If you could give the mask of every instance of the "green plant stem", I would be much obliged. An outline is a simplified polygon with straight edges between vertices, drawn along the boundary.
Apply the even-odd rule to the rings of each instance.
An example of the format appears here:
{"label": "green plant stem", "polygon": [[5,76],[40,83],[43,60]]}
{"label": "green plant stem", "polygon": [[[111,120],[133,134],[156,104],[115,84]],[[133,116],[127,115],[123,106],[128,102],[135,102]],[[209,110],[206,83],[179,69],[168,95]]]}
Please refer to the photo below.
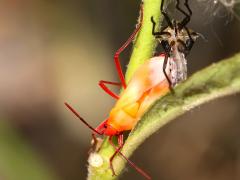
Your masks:
{"label": "green plant stem", "polygon": [[126,82],[129,82],[133,74],[139,66],[153,56],[153,51],[154,53],[157,43],[157,42],[155,38],[152,34],[152,26],[151,17],[152,15],[157,23],[157,29],[159,28],[159,24],[162,22],[162,18],[160,15],[160,8],[161,0],[144,0],[143,9],[143,23],[140,31],[139,32],[135,42],[134,41],[133,49],[130,60],[128,66],[125,78],[126,78]]}
{"label": "green plant stem", "polygon": [[[161,22],[160,13],[160,8],[161,0],[144,0],[143,3],[143,21],[142,26],[135,40],[133,45],[133,49],[130,60],[128,66],[125,78],[127,83],[131,78],[133,74],[139,66],[152,57],[154,51],[157,44],[157,43],[155,39],[153,35],[152,37],[152,29],[151,16],[153,16],[156,22]],[[112,173],[109,167],[109,158],[113,155],[114,151],[113,147],[108,143],[108,138],[105,138],[104,142],[103,143],[99,152],[99,154],[103,158],[104,162],[102,166],[98,168],[95,168],[91,166],[89,166],[88,171],[89,169],[88,179],[91,180],[102,179],[100,180],[111,179],[117,179],[117,176],[112,176]],[[120,168],[115,164],[114,163],[114,167],[115,169],[117,174],[120,174],[120,172],[122,168]],[[157,28],[159,28],[159,23],[157,23]]]}

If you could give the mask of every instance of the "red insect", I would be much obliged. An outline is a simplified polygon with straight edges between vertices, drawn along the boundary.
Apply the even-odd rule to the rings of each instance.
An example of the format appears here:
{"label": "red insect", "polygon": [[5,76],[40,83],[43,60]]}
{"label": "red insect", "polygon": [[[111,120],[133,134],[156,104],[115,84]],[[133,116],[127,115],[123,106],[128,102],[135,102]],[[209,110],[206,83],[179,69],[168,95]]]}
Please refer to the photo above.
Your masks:
{"label": "red insect", "polygon": [[[138,171],[142,175],[147,179],[151,179],[151,177],[127,158],[120,152],[124,144],[123,136],[123,132],[129,130],[133,129],[133,128],[144,113],[155,100],[162,96],[169,91],[169,85],[167,80],[163,72],[162,72],[165,55],[163,53],[159,56],[154,57],[147,61],[136,70],[127,86],[126,84],[122,70],[120,65],[119,56],[122,51],[130,44],[140,29],[142,24],[143,16],[143,12],[141,8],[141,18],[139,23],[132,35],[129,38],[123,45],[115,54],[114,59],[116,67],[121,83],[101,80],[99,83],[100,87],[108,94],[118,100],[109,115],[109,118],[104,121],[96,128],[94,128],[87,123],[68,103],[64,103],[81,121],[93,131],[93,138],[96,144],[96,134],[109,136],[109,143],[116,149],[114,153],[110,159],[110,167],[114,176],[115,174],[112,163],[113,160],[116,155],[119,154],[128,161],[128,163]],[[123,86],[124,90],[120,95],[117,95],[113,92],[106,86],[110,84],[111,85]],[[116,136],[118,139],[118,147],[116,147],[112,141],[112,136]],[[170,74],[169,65],[168,63],[167,66],[166,71],[168,75]]]}

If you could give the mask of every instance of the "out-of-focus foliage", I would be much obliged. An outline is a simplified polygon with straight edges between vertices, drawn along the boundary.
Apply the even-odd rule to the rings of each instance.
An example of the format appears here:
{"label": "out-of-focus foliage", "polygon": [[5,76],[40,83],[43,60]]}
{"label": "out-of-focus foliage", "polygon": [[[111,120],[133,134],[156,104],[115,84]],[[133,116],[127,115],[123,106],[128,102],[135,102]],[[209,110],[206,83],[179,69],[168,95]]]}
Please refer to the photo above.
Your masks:
{"label": "out-of-focus foliage", "polygon": [[33,148],[29,146],[27,142],[21,138],[17,132],[5,121],[4,122],[2,117],[0,120],[0,179],[3,180],[57,180],[54,176],[50,171],[47,166],[39,156],[35,152],[34,154]]}
{"label": "out-of-focus foliage", "polygon": [[[107,0],[103,1],[70,0],[66,1],[32,0],[2,0],[0,6],[0,115],[6,115],[7,119],[0,119],[15,127],[11,132],[16,130],[19,137],[23,139],[34,152],[44,158],[44,163],[57,174],[60,180],[74,180],[85,179],[87,174],[87,153],[90,146],[91,132],[78,121],[74,117],[63,105],[64,101],[70,102],[91,125],[96,126],[102,121],[107,118],[114,101],[96,86],[99,80],[118,80],[113,60],[113,55],[134,30],[138,13],[139,1],[124,0],[120,1]],[[139,148],[131,159],[138,165],[151,174],[154,179],[176,179],[181,180],[192,179],[197,180],[201,179],[208,180],[216,179],[220,180],[233,179],[240,176],[240,149],[238,144],[240,136],[239,122],[240,116],[239,108],[240,96],[238,95],[213,102],[196,109],[164,127],[156,134],[147,140],[143,146]],[[214,17],[203,2],[189,0],[193,13],[191,21],[188,27],[204,35],[208,41],[198,40],[187,58],[188,62],[189,75],[205,67],[218,60],[226,58],[234,54],[240,50],[239,32],[240,24],[236,19]],[[138,179],[140,175],[130,168],[128,172],[123,174],[123,179]],[[120,56],[123,69],[128,64],[130,47]],[[11,180],[19,180],[24,171],[15,171]],[[0,163],[0,180],[4,174],[4,165]],[[12,156],[4,156],[3,160],[9,162]],[[8,139],[7,143],[20,144],[14,140]],[[11,164],[6,163],[7,169],[13,169]],[[174,8],[168,12],[174,15]],[[10,149],[15,152],[15,145]],[[28,164],[27,158],[24,163]],[[175,18],[180,18],[181,14]]]}

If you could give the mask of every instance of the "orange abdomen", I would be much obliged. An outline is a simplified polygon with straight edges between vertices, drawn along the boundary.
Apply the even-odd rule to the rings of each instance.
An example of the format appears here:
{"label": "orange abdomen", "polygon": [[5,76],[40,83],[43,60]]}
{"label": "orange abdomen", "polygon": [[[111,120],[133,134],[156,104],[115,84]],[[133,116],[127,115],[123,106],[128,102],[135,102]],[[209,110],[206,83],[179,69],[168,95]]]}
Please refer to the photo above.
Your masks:
{"label": "orange abdomen", "polygon": [[[164,56],[158,56],[151,59],[139,67],[139,69],[135,72],[126,89],[121,94],[119,99],[111,111],[107,123],[119,132],[132,129],[141,117],[152,104],[152,103],[165,94],[169,91],[169,86],[165,76],[163,72],[163,64]],[[169,73],[168,66],[167,68],[167,73]]]}

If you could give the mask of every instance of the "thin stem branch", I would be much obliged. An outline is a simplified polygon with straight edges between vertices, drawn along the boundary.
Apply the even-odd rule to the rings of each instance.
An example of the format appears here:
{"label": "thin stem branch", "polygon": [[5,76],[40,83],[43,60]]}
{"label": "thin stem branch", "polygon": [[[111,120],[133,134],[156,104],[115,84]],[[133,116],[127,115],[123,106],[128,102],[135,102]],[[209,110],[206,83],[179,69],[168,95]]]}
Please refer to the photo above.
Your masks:
{"label": "thin stem branch", "polygon": [[[161,23],[160,12],[160,8],[161,0],[143,0],[143,20],[142,27],[137,36],[135,40],[133,45],[133,49],[126,73],[126,83],[130,80],[133,74],[139,66],[152,57],[157,43],[155,39],[152,35],[152,24],[150,19],[153,15],[156,20],[160,20]],[[117,177],[112,176],[112,173],[109,167],[109,159],[114,152],[113,148],[108,142],[106,137],[103,143],[98,154],[102,158],[100,158],[103,163],[100,167],[96,167],[89,165],[88,171],[89,169],[88,180],[103,179],[116,179]],[[115,163],[113,164],[114,168],[117,174],[121,173],[122,168]],[[90,159],[92,158],[90,154]],[[159,24],[156,26],[159,27]]]}

